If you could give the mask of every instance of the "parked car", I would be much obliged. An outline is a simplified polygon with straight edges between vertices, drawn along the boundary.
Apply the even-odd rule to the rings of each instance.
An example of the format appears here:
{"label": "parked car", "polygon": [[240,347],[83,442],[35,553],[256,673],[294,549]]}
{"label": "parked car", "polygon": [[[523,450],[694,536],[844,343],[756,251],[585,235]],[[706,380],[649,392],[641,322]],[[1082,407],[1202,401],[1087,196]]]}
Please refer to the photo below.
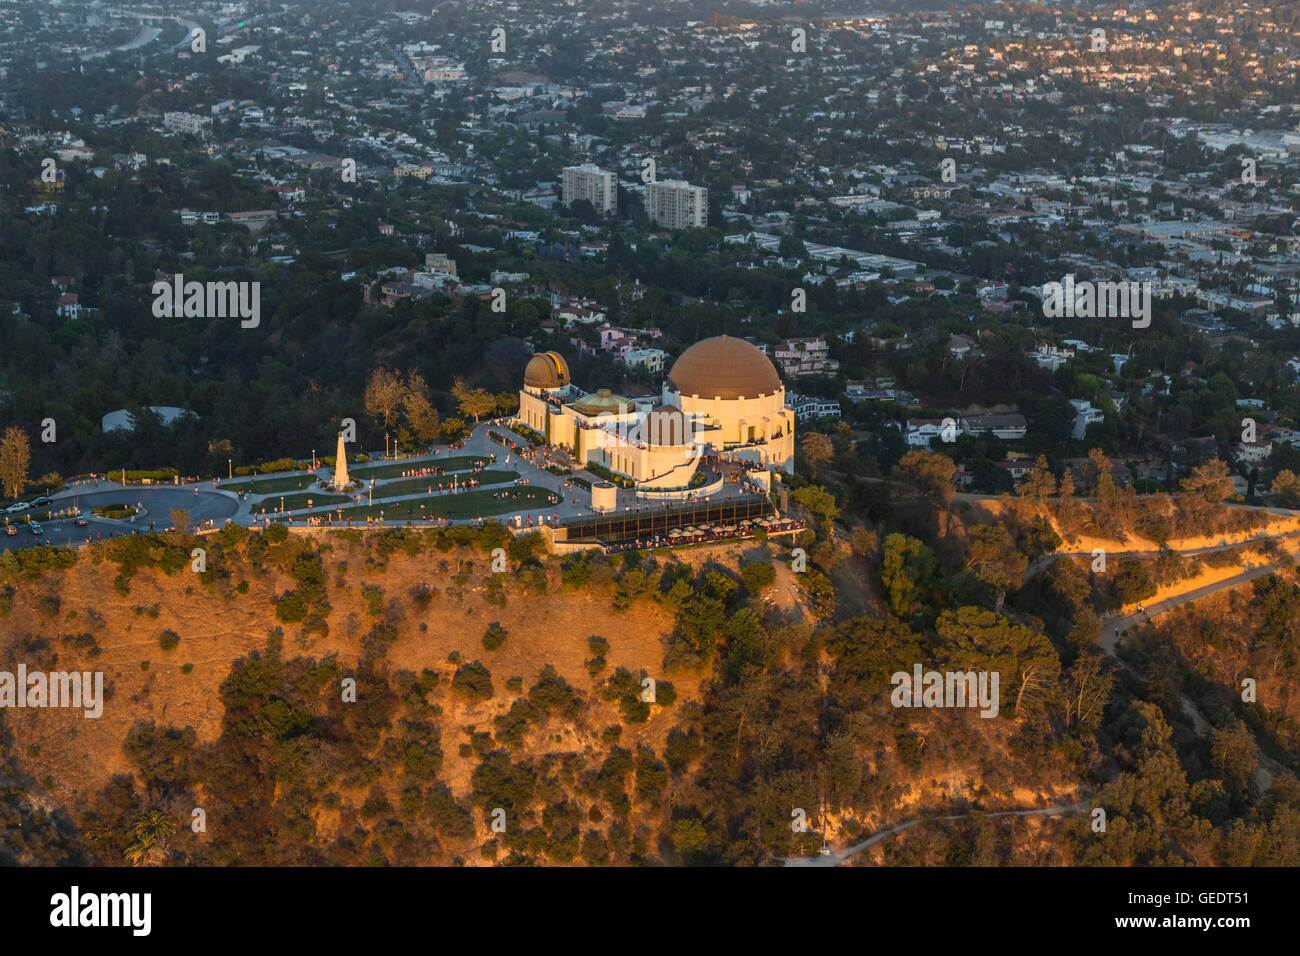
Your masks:
{"label": "parked car", "polygon": [[42,496],[35,499],[30,503],[32,507],[44,507],[52,504],[52,499],[47,496]]}
{"label": "parked car", "polygon": [[28,509],[30,507],[29,503],[19,501],[5,509],[5,513],[10,514],[18,513]]}

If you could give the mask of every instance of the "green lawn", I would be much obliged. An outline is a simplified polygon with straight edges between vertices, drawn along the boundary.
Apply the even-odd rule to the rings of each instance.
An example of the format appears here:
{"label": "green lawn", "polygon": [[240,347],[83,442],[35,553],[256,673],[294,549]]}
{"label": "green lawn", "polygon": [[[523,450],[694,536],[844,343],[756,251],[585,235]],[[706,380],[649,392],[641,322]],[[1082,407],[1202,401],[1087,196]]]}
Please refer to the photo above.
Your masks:
{"label": "green lawn", "polygon": [[308,489],[317,479],[311,474],[294,474],[282,477],[261,477],[252,482],[248,480],[222,481],[217,485],[219,489],[237,492],[248,491],[255,495],[289,492]]}
{"label": "green lawn", "polygon": [[461,456],[441,457],[431,459],[407,460],[371,465],[362,465],[350,470],[350,474],[367,479],[381,479],[399,477],[406,471],[422,467],[439,466],[448,472],[469,469],[479,463],[486,463],[487,459],[480,456]]}
{"label": "green lawn", "polygon": [[497,515],[551,506],[553,493],[544,488],[531,485],[509,490],[510,498],[495,498],[491,489],[451,495],[444,495],[431,498],[357,506],[343,509],[343,516],[363,521],[368,517],[378,517],[382,511],[386,523],[411,519],[453,517],[459,519]]}
{"label": "green lawn", "polygon": [[[426,493],[430,487],[437,493],[439,481],[443,483],[445,489],[450,487],[453,480],[452,476],[434,476],[425,478],[403,479],[376,486],[373,493],[377,500],[381,496],[385,499],[413,494]],[[483,485],[513,482],[518,476],[518,472],[488,469],[473,475],[455,476],[459,478],[473,478]]]}
{"label": "green lawn", "polygon": [[103,517],[113,519],[118,519],[128,517],[137,513],[137,509],[131,505],[123,503],[99,506],[93,509],[92,514]]}
{"label": "green lawn", "polygon": [[[296,493],[283,495],[283,507],[288,510],[304,509],[308,507],[308,500],[312,502],[311,507],[318,507],[346,502],[350,500],[347,496],[329,494],[318,492],[294,492]],[[259,507],[266,506],[269,512],[271,506],[280,507],[280,497],[278,496],[261,503]]]}

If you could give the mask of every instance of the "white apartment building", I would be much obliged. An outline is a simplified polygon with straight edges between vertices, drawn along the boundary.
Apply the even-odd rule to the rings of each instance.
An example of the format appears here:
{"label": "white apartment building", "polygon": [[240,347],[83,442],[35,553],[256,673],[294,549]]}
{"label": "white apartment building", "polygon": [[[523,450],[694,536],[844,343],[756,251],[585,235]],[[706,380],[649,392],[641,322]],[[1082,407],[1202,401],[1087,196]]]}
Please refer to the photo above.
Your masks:
{"label": "white apartment building", "polygon": [[838,418],[841,416],[841,408],[838,400],[801,395],[793,393],[787,393],[787,408],[794,412],[797,423],[804,423],[826,416]]}
{"label": "white apartment building", "polygon": [[1089,425],[1103,422],[1105,417],[1103,411],[1092,406],[1089,400],[1082,399],[1071,399],[1070,403],[1075,409],[1075,418],[1073,423],[1072,436],[1075,440],[1084,440]]}
{"label": "white apartment building", "polygon": [[576,201],[585,199],[590,202],[597,212],[603,215],[615,213],[617,206],[617,187],[614,173],[603,170],[593,165],[586,165],[565,167],[562,176],[562,193],[564,206],[570,206]]}
{"label": "white apartment building", "polygon": [[624,364],[630,367],[641,368],[650,373],[658,373],[663,371],[666,358],[666,354],[664,350],[656,348],[637,348],[622,352],[618,359]]}
{"label": "white apartment building", "polygon": [[171,131],[196,135],[200,135],[211,127],[211,119],[186,112],[165,112],[163,119],[164,128]]}
{"label": "white apartment building", "polygon": [[900,425],[908,448],[929,448],[933,439],[942,439],[945,427],[951,428],[951,434],[955,437],[957,426],[955,419],[908,419],[905,425]]}
{"label": "white apartment building", "polygon": [[652,222],[669,229],[701,228],[706,225],[708,214],[708,190],[704,187],[698,187],[681,180],[669,180],[661,182],[650,183],[645,186],[645,207],[647,215]]}

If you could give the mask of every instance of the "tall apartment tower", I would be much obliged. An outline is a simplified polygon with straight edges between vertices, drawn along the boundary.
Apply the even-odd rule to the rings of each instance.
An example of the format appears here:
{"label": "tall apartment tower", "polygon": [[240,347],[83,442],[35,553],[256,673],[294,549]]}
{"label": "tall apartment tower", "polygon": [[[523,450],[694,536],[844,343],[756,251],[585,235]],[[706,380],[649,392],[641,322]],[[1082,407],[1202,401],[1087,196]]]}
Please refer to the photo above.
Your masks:
{"label": "tall apartment tower", "polygon": [[603,170],[593,165],[587,165],[566,167],[563,171],[562,185],[564,205],[569,206],[577,200],[585,199],[590,202],[597,212],[603,215],[615,213],[617,206],[617,191],[614,173]]}
{"label": "tall apartment tower", "polygon": [[669,229],[702,228],[707,224],[708,212],[708,193],[706,187],[698,187],[681,180],[666,180],[666,181],[647,184],[645,190],[645,209],[650,220]]}

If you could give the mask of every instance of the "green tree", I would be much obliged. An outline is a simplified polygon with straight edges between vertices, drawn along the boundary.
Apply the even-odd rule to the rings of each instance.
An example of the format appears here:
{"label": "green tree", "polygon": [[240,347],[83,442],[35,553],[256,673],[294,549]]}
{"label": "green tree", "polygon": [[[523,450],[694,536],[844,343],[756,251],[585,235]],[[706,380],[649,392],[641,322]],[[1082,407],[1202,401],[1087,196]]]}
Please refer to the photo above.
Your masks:
{"label": "green tree", "polygon": [[496,397],[484,389],[471,387],[458,378],[453,382],[452,393],[457,402],[458,409],[462,415],[473,417],[476,424],[481,416],[489,414],[493,411],[497,403]]}
{"label": "green tree", "polygon": [[1032,470],[1018,489],[1018,494],[1037,504],[1057,493],[1057,484],[1044,455],[1039,455]]}
{"label": "green tree", "polygon": [[6,497],[15,498],[21,494],[26,484],[31,458],[30,442],[25,431],[15,426],[9,426],[0,440],[0,483]]}
{"label": "green tree", "polygon": [[190,514],[186,509],[178,508],[171,508],[169,511],[169,517],[173,528],[179,532],[185,532],[188,528],[191,522],[191,518]]}
{"label": "green tree", "polygon": [[936,632],[943,643],[942,652],[953,669],[983,669],[1001,674],[1000,692],[1013,691],[1015,698],[1012,710],[1017,718],[1022,718],[1030,704],[1043,702],[1055,689],[1060,673],[1060,660],[1047,636],[993,612],[973,607],[964,607],[956,610],[943,612],[936,623]]}
{"label": "green tree", "polygon": [[402,405],[407,421],[416,440],[426,445],[437,441],[441,434],[442,428],[438,413],[431,403],[428,386],[422,376],[413,372],[408,375],[402,393]]}
{"label": "green tree", "polygon": [[404,391],[400,378],[397,374],[382,366],[373,370],[366,384],[364,395],[364,407],[370,416],[381,423],[386,430],[391,428],[398,420],[398,415],[403,403]]}
{"label": "green tree", "polygon": [[828,530],[831,523],[839,517],[840,509],[833,494],[821,486],[817,485],[807,485],[792,492],[790,497],[814,515],[819,519],[822,530]]}
{"label": "green tree", "polygon": [[1277,499],[1279,503],[1286,507],[1292,508],[1300,504],[1300,476],[1288,469],[1281,469],[1274,475],[1270,490]]}
{"label": "green tree", "polygon": [[1242,721],[1236,720],[1227,727],[1214,729],[1211,733],[1211,762],[1215,770],[1231,791],[1240,796],[1246,795],[1259,763],[1259,752],[1253,735]]}
{"label": "green tree", "polygon": [[1222,460],[1214,459],[1192,469],[1192,474],[1180,482],[1181,491],[1211,504],[1217,504],[1234,494],[1235,488],[1227,465]]}
{"label": "green tree", "polygon": [[160,810],[155,809],[145,812],[133,825],[133,839],[123,855],[131,866],[144,866],[153,867],[160,866],[170,857],[169,842],[176,829],[176,825],[173,820]]}
{"label": "green tree", "polygon": [[702,852],[706,849],[708,841],[707,831],[698,819],[689,818],[676,820],[673,825],[672,841],[676,851],[684,857],[689,857]]}
{"label": "green tree", "polygon": [[834,458],[834,447],[829,437],[817,432],[808,432],[800,442],[800,450],[803,458],[815,476],[822,466]]}
{"label": "green tree", "polygon": [[885,538],[880,573],[880,579],[890,610],[901,619],[919,614],[926,605],[926,596],[933,590],[933,579],[937,566],[934,553],[918,539],[899,533],[892,533]]}
{"label": "green tree", "polygon": [[916,488],[932,512],[946,506],[954,497],[956,466],[952,459],[944,455],[920,449],[913,449],[902,456],[892,473],[895,479],[906,482]]}
{"label": "green tree", "polygon": [[993,589],[996,595],[995,609],[1000,610],[1007,592],[1020,588],[1028,564],[1025,557],[1017,548],[1003,525],[995,523],[971,528],[969,534],[969,550],[966,563],[979,580]]}

